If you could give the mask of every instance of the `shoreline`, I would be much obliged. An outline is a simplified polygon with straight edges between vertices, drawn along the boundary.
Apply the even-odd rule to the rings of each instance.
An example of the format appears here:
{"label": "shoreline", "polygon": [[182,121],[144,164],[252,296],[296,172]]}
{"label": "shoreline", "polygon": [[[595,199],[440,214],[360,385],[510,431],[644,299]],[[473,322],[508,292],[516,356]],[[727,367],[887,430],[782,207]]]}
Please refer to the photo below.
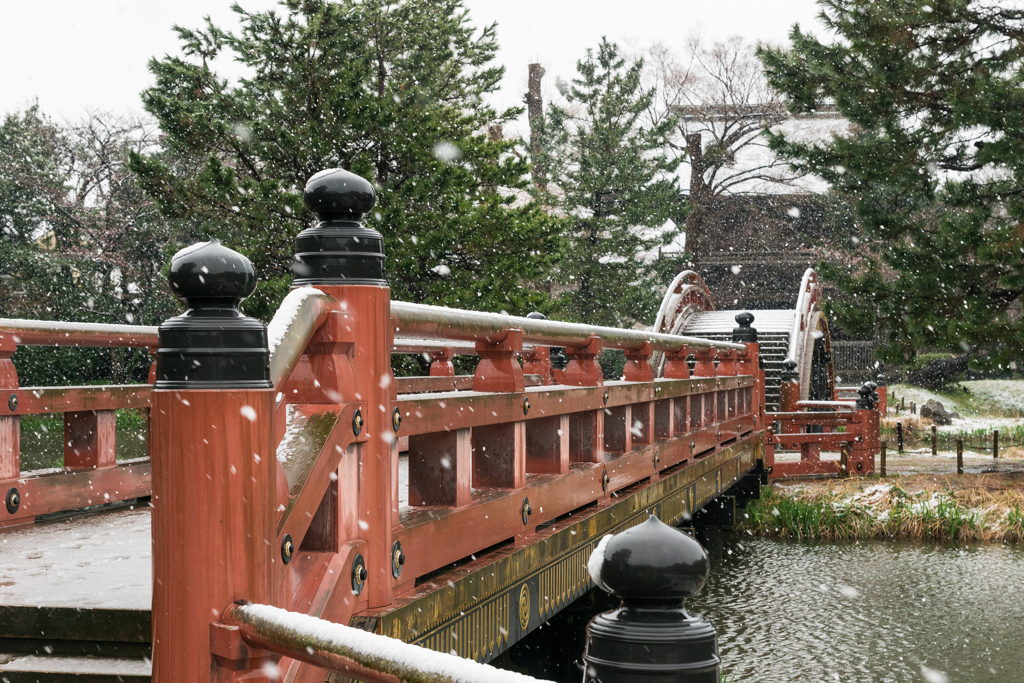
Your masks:
{"label": "shoreline", "polygon": [[918,474],[908,476],[777,481],[763,490],[761,499],[750,501],[738,529],[759,536],[805,540],[904,540],[953,542],[1024,543],[1024,472],[989,472],[962,475]]}

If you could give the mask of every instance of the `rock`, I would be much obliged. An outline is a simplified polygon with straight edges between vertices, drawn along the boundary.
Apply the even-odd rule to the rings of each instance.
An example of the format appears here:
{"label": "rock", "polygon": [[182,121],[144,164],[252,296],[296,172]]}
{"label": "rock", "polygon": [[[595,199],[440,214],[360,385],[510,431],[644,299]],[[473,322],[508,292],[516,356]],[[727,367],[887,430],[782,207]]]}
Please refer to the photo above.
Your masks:
{"label": "rock", "polygon": [[922,418],[931,418],[936,425],[947,425],[951,423],[953,415],[946,411],[942,403],[930,399],[919,409],[919,413]]}

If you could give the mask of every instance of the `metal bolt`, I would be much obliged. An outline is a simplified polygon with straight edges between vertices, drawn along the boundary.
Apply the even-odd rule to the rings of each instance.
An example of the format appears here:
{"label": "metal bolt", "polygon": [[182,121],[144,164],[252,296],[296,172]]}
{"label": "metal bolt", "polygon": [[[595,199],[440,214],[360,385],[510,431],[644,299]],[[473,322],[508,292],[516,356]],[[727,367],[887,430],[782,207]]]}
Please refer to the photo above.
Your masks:
{"label": "metal bolt", "polygon": [[20,505],[20,495],[19,490],[15,487],[10,488],[5,497],[5,503],[7,511],[11,514],[16,513]]}
{"label": "metal bolt", "polygon": [[8,404],[9,408],[12,412],[16,410],[18,405],[18,398],[17,394],[11,393],[8,399]]}
{"label": "metal bolt", "polygon": [[660,456],[658,452],[659,451],[655,451],[653,460],[654,460],[655,469],[657,469],[657,467],[660,462]]}
{"label": "metal bolt", "polygon": [[691,452],[695,447],[695,441],[692,441],[691,439],[690,446]]}
{"label": "metal bolt", "polygon": [[523,402],[523,409],[524,415],[528,414],[531,406],[529,401],[528,398],[524,397]]}
{"label": "metal bolt", "polygon": [[400,409],[396,407],[393,412],[392,417],[392,423],[394,431],[398,432],[400,428],[402,420]]}
{"label": "metal bolt", "polygon": [[401,576],[402,570],[406,560],[400,541],[394,541],[392,548],[392,576],[397,579]]}
{"label": "metal bolt", "polygon": [[605,404],[607,404],[609,400],[609,391],[606,389],[603,394],[603,400]]}
{"label": "metal bolt", "polygon": [[527,525],[529,518],[532,513],[532,509],[529,503],[528,497],[524,497],[522,508],[522,520],[524,525]]}
{"label": "metal bolt", "polygon": [[289,564],[293,557],[295,549],[291,534],[286,534],[282,542],[281,548],[282,560],[285,565]]}
{"label": "metal bolt", "polygon": [[610,478],[608,474],[606,468],[602,475],[602,490],[606,492],[608,489],[610,482]]}
{"label": "metal bolt", "polygon": [[352,421],[352,425],[353,431],[356,436],[360,435],[363,425],[363,420],[360,409],[357,409],[353,417]]}
{"label": "metal bolt", "polygon": [[357,554],[353,561],[352,570],[352,576],[351,581],[353,593],[357,595],[361,593],[364,587],[368,575],[362,554]]}

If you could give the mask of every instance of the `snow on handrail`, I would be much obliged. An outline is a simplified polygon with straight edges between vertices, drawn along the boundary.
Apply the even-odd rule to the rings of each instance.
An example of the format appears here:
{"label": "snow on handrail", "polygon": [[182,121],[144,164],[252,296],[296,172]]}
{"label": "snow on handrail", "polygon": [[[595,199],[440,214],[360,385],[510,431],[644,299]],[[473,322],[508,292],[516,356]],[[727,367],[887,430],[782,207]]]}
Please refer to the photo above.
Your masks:
{"label": "snow on handrail", "polygon": [[221,623],[239,628],[240,636],[250,645],[272,651],[294,659],[371,683],[399,681],[403,683],[546,683],[525,675],[493,667],[453,655],[434,651],[384,636],[266,605],[236,603],[226,609],[221,618]]}
{"label": "snow on handrail", "polygon": [[584,346],[591,336],[601,338],[603,347],[630,350],[641,349],[648,341],[655,351],[677,351],[685,347],[695,351],[712,347],[722,350],[745,350],[744,346],[739,344],[631,329],[613,328],[472,311],[395,301],[390,305],[397,338],[499,342],[503,340],[507,329],[515,328],[523,330],[523,340],[534,344],[567,347]]}
{"label": "snow on handrail", "polygon": [[17,345],[98,347],[139,348],[155,348],[157,344],[157,327],[110,324],[52,321],[46,320],[0,319],[0,336],[10,335]]}
{"label": "snow on handrail", "polygon": [[327,320],[328,313],[336,308],[337,303],[335,299],[312,287],[300,287],[293,290],[285,297],[267,328],[270,357],[270,378],[274,388],[279,388],[288,379],[315,333]]}

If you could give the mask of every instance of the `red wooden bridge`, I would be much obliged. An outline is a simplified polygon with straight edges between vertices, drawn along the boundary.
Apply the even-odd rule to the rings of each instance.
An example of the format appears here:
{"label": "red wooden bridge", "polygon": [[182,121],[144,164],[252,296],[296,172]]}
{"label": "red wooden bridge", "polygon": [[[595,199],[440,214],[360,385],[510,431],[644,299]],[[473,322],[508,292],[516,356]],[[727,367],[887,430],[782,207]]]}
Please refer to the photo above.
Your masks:
{"label": "red wooden bridge", "polygon": [[[0,535],[0,680],[47,680],[208,681],[254,680],[321,681],[328,675],[313,653],[247,641],[228,608],[240,600],[278,607],[488,663],[593,587],[585,565],[600,538],[638,524],[652,512],[668,524],[680,525],[715,500],[718,520],[756,492],[772,466],[776,447],[800,448],[802,465],[782,467],[794,474],[834,471],[868,475],[873,468],[878,422],[869,391],[855,404],[835,402],[830,413],[807,413],[799,403],[799,382],[782,387],[782,413],[767,414],[755,316],[741,314],[730,342],[392,302],[383,275],[383,239],[357,221],[374,203],[369,183],[338,170],[314,176],[306,190],[307,203],[322,223],[298,236],[295,286],[268,328],[235,310],[256,284],[249,261],[215,242],[192,246],[172,260],[171,287],[190,309],[158,328],[0,320]],[[23,345],[149,347],[156,358],[149,384],[111,387],[20,387],[11,356]],[[50,413],[64,414],[64,468],[37,473],[20,470],[19,417]],[[122,407],[147,411],[149,458],[116,461],[114,415]],[[392,354],[429,354],[430,376],[394,378]],[[622,381],[604,381],[596,356],[607,348],[624,350],[627,361]],[[459,353],[480,358],[473,376],[456,376],[450,359]],[[820,448],[844,450],[843,464],[821,464]]]}

